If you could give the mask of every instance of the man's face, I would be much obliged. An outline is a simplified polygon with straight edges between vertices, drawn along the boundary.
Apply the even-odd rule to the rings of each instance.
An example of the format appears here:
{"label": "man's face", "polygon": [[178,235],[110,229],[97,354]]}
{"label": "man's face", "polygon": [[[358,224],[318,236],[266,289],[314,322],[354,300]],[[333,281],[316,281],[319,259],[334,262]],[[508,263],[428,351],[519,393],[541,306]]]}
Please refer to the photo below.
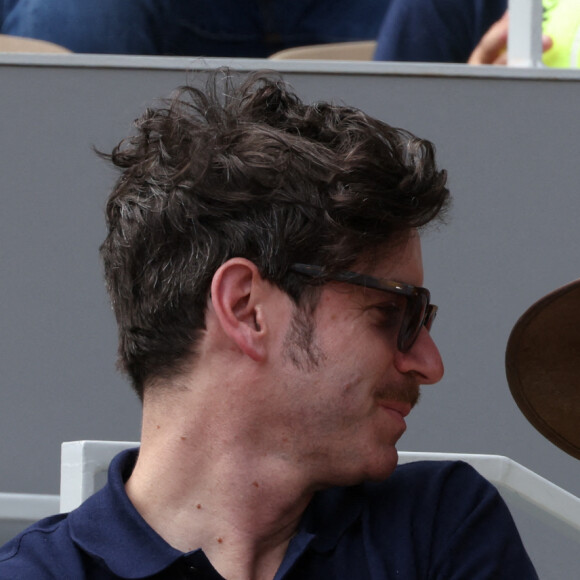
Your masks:
{"label": "man's face", "polygon": [[[438,382],[444,373],[439,351],[424,327],[413,347],[405,354],[396,349],[400,318],[397,312],[404,307],[406,298],[399,295],[337,282],[330,282],[323,287],[318,305],[310,321],[304,318],[306,313],[296,312],[287,329],[281,349],[287,425],[294,420],[294,431],[291,437],[293,455],[308,472],[312,480],[324,485],[350,484],[369,479],[385,479],[397,464],[396,443],[406,429],[404,418],[419,399],[419,385]],[[391,255],[378,262],[375,270],[362,272],[380,278],[417,285],[424,281],[419,236],[413,235]]]}

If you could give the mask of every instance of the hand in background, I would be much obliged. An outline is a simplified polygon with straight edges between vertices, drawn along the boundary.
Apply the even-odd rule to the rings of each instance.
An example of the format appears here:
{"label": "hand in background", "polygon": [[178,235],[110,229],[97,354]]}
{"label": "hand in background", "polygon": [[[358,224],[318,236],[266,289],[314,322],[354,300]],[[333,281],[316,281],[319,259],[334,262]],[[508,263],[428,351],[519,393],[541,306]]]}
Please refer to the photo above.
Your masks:
{"label": "hand in background", "polygon": [[[487,64],[496,65],[507,65],[507,49],[509,22],[508,11],[502,17],[502,18],[493,24],[486,33],[473,51],[468,61],[468,64],[477,65]],[[553,41],[549,36],[543,35],[542,42],[543,52],[552,47]]]}

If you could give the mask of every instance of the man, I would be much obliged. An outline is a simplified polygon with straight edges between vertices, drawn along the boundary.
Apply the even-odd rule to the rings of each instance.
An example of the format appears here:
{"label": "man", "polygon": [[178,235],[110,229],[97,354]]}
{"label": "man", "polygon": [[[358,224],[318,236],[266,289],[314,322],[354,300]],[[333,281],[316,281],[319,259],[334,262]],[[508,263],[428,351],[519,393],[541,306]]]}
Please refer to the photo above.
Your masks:
{"label": "man", "polygon": [[225,75],[210,82],[205,92],[186,86],[169,102],[146,112],[137,123],[137,132],[112,151],[111,160],[122,172],[107,205],[108,235],[101,249],[107,282],[119,327],[120,363],[144,403],[141,450],[123,453],[112,462],[107,486],[69,515],[58,515],[34,525],[0,551],[0,578],[224,578],[228,579],[537,578],[511,518],[496,490],[464,463],[415,463],[397,469],[396,443],[405,430],[405,418],[419,399],[419,385],[436,383],[443,376],[442,360],[429,332],[436,310],[424,288],[419,229],[438,217],[448,201],[445,172],[436,168],[433,145],[351,108],[325,103],[305,105],[280,79],[257,73],[238,85]]}

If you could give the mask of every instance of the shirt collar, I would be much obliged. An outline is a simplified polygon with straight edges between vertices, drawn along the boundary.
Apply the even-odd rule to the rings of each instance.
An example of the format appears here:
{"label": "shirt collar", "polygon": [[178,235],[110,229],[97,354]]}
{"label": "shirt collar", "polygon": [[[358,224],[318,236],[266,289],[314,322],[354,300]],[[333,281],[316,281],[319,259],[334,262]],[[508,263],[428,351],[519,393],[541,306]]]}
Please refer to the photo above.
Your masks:
{"label": "shirt collar", "polygon": [[303,517],[300,527],[300,532],[310,533],[314,536],[310,548],[321,553],[332,550],[346,531],[359,517],[363,508],[363,499],[360,485],[351,487],[335,487],[317,493],[308,507]]}
{"label": "shirt collar", "polygon": [[150,527],[141,516],[130,501],[125,490],[125,482],[133,470],[139,451],[135,449],[122,452],[113,459],[109,468],[107,485],[88,499],[68,517],[72,539],[82,550],[103,560],[111,571],[123,578],[135,579],[153,575],[165,569],[184,554],[173,548]]}

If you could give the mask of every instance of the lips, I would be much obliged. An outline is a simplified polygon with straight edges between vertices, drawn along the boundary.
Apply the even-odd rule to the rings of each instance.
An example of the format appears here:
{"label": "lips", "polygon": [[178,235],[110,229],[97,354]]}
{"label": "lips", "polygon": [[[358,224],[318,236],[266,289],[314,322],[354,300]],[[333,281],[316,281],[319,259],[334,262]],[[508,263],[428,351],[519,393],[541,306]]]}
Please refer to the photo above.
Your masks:
{"label": "lips", "polygon": [[396,436],[397,440],[406,430],[407,426],[405,418],[410,412],[411,408],[409,404],[385,401],[380,403],[381,409],[386,412],[390,426],[396,429]]}
{"label": "lips", "polygon": [[395,401],[382,401],[378,404],[384,409],[398,413],[403,419],[411,413],[412,404]]}

